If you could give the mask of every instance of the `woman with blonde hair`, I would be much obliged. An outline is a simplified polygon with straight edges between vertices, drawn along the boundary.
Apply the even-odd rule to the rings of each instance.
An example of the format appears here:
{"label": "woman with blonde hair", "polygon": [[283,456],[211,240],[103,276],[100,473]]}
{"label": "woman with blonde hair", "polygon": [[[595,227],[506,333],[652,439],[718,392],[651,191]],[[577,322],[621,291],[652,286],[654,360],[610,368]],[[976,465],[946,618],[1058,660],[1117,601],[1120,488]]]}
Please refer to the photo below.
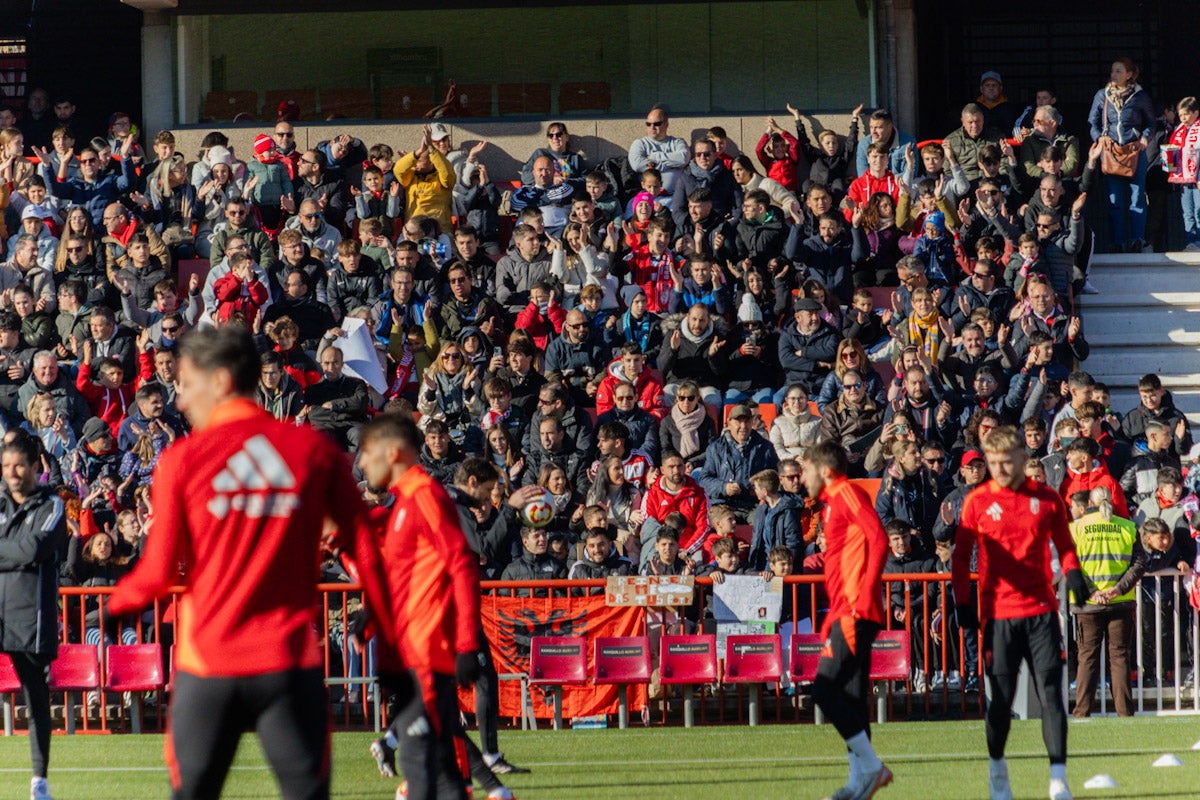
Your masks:
{"label": "woman with blonde hair", "polygon": [[823,414],[826,407],[837,400],[842,390],[842,378],[847,370],[854,369],[862,372],[867,395],[878,403],[883,404],[886,400],[886,392],[882,381],[871,364],[863,346],[857,339],[848,338],[842,340],[838,345],[833,369],[823,382],[817,400],[818,412]]}

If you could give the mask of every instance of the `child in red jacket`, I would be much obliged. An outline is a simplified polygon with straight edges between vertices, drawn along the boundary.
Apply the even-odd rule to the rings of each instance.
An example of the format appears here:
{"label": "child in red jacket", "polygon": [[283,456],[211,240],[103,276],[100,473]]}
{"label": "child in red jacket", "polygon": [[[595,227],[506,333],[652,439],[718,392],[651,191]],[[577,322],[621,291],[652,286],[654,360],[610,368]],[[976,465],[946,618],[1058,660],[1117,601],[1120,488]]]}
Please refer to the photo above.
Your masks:
{"label": "child in red jacket", "polygon": [[545,283],[539,282],[530,289],[530,303],[517,315],[515,328],[529,333],[535,345],[544,351],[551,340],[561,333],[566,313],[557,300],[551,287]]}
{"label": "child in red jacket", "polygon": [[253,325],[256,317],[269,298],[268,288],[256,276],[251,259],[245,253],[235,253],[230,258],[230,272],[215,281],[213,287],[217,302],[217,318],[220,323],[226,322],[235,311],[241,311],[245,316],[248,324]]}
{"label": "child in red jacket", "polygon": [[[92,365],[93,344],[90,339],[84,341],[82,357],[76,380],[76,387],[88,403],[94,415],[108,424],[115,438],[138,389],[143,382],[151,378],[154,373],[153,359],[149,351],[149,329],[145,329],[137,338],[139,375],[125,383],[123,368],[119,360],[112,358],[102,358]],[[93,372],[98,381],[93,383]]]}
{"label": "child in red jacket", "polygon": [[767,129],[758,142],[756,152],[759,160],[767,171],[767,176],[776,181],[789,191],[798,193],[800,185],[798,171],[800,158],[798,138],[778,126],[774,117],[767,118]]}

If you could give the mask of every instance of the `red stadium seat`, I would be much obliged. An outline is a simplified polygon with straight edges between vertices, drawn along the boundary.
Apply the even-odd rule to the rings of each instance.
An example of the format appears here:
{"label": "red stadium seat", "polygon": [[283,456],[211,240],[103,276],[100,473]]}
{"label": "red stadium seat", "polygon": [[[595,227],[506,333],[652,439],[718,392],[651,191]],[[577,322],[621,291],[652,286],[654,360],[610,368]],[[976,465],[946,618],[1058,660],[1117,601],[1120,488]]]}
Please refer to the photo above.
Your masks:
{"label": "red stadium seat", "polygon": [[881,479],[873,478],[863,478],[859,479],[851,479],[851,482],[857,485],[867,493],[873,503],[878,494],[882,481]]}
{"label": "red stadium seat", "polygon": [[765,403],[759,403],[757,406],[758,417],[762,420],[764,430],[769,432],[772,423],[778,414],[778,409],[773,402],[767,402]]}
{"label": "red stadium seat", "polygon": [[551,89],[549,83],[500,83],[498,87],[498,112],[502,115],[526,115],[537,114],[546,115],[550,114],[551,98]]}
{"label": "red stadium seat", "polygon": [[[97,649],[95,645],[87,644],[60,644],[57,657],[51,664],[49,678],[49,687],[51,691],[66,691],[65,709],[67,733],[74,734],[74,706],[71,693],[97,690],[101,689],[101,676]],[[84,716],[86,728],[86,710]]]}
{"label": "red stadium seat", "polygon": [[778,683],[782,673],[781,643],[779,635],[730,635],[726,641],[726,654],[723,680],[724,684],[746,684],[750,685],[749,712],[749,724],[754,727],[759,723],[762,683]]}
{"label": "red stadium seat", "polygon": [[342,89],[322,89],[320,94],[321,98],[321,113],[326,119],[333,118],[375,118],[375,99],[371,89],[355,88],[344,88]]}
{"label": "red stadium seat", "polygon": [[133,694],[134,704],[131,710],[131,728],[133,733],[140,733],[143,707],[142,692],[161,690],[164,685],[161,645],[157,644],[138,644],[134,645],[112,645],[106,648],[106,675],[104,691],[121,693],[129,692]]}
{"label": "red stadium seat", "polygon": [[689,635],[685,636],[663,636],[661,640],[660,681],[663,685],[684,685],[684,720],[686,728],[694,725],[693,699],[694,685],[714,683],[717,679],[716,638],[711,635]]}
{"label": "red stadium seat", "polygon": [[789,676],[793,682],[811,682],[815,680],[820,656],[820,652],[824,645],[824,639],[818,634],[793,634],[791,638],[790,653]]}
{"label": "red stadium seat", "polygon": [[904,630],[885,630],[879,632],[872,646],[870,678],[874,680],[908,680],[911,656],[909,634]]}
{"label": "red stadium seat", "polygon": [[4,735],[9,736],[13,735],[13,704],[12,693],[21,691],[21,684],[10,657],[6,654],[0,652],[0,694],[3,694],[3,713]]}
{"label": "red stadium seat", "polygon": [[559,92],[559,112],[564,113],[583,111],[608,111],[611,107],[611,85],[606,82],[565,82],[560,85]]}
{"label": "red stadium seat", "polygon": [[317,92],[315,88],[305,89],[275,89],[265,91],[261,117],[265,121],[272,123],[276,121],[280,104],[286,102],[295,102],[299,110],[299,120],[304,121],[315,119],[317,104]]}
{"label": "red stadium seat", "polygon": [[178,261],[177,284],[182,295],[186,295],[188,284],[192,275],[196,274],[200,276],[202,286],[212,266],[208,259],[188,259]]}
{"label": "red stadium seat", "polygon": [[582,637],[557,636],[553,637],[532,637],[528,680],[531,685],[552,685],[554,690],[554,729],[562,729],[562,686],[567,685],[584,685],[587,681],[586,644]]}
{"label": "red stadium seat", "polygon": [[258,99],[256,91],[209,91],[205,97],[203,116],[205,120],[226,121],[238,120],[244,117],[246,121],[252,121],[257,117],[258,109]]}
{"label": "red stadium seat", "polygon": [[432,86],[406,86],[386,87],[381,90],[381,119],[421,119],[434,105]]}
{"label": "red stadium seat", "polygon": [[649,684],[651,675],[650,643],[647,636],[629,637],[600,637],[595,640],[593,681],[594,685],[618,685],[619,727],[623,729],[628,727],[628,684]]}

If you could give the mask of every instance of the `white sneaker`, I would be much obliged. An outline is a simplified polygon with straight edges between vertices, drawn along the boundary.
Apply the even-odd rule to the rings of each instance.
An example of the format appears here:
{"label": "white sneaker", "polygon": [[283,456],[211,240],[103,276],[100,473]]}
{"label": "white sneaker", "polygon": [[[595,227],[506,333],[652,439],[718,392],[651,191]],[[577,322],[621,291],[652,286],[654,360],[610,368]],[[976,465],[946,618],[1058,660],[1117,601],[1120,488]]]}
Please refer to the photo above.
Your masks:
{"label": "white sneaker", "polygon": [[1049,793],[1048,791],[1049,800],[1073,800],[1073,796],[1071,793],[1065,780],[1051,778],[1049,782]]}
{"label": "white sneaker", "polygon": [[48,780],[45,778],[35,777],[31,779],[31,800],[52,800],[48,785]]}
{"label": "white sneaker", "polygon": [[510,789],[506,787],[500,787],[489,792],[487,796],[488,800],[514,800],[514,796]]}
{"label": "white sneaker", "polygon": [[857,786],[852,789],[850,800],[869,800],[874,797],[878,790],[890,784],[893,779],[893,775],[888,767],[881,763],[878,770],[865,774]]}
{"label": "white sneaker", "polygon": [[947,678],[947,686],[952,690],[959,690],[962,686],[962,679],[960,673],[955,670],[951,670]]}
{"label": "white sneaker", "polygon": [[916,671],[911,681],[912,691],[915,694],[925,693],[926,689],[926,682],[925,673],[922,671]]}
{"label": "white sneaker", "polygon": [[994,762],[989,761],[990,771],[989,792],[990,790],[990,800],[1013,800],[1006,763],[1002,763],[998,765]]}
{"label": "white sneaker", "polygon": [[931,689],[936,691],[942,688],[945,682],[944,676],[943,672],[939,670],[934,673],[931,684]]}
{"label": "white sneaker", "polygon": [[1081,294],[1099,294],[1100,290],[1095,287],[1086,279],[1080,291]]}

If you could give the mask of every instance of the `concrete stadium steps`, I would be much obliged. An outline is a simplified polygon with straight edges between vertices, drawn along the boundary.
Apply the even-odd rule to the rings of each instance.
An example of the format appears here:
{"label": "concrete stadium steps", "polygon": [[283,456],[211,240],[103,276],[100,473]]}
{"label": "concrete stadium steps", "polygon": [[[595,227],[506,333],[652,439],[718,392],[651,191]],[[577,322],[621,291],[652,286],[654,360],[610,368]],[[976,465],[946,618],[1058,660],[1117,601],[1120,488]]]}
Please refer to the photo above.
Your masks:
{"label": "concrete stadium steps", "polygon": [[1123,412],[1138,404],[1137,381],[1146,372],[1156,372],[1193,424],[1200,424],[1200,252],[1132,255],[1097,255],[1093,260],[1089,278],[1100,294],[1082,296],[1079,300],[1091,353],[1083,367],[1111,388],[1114,408]]}

